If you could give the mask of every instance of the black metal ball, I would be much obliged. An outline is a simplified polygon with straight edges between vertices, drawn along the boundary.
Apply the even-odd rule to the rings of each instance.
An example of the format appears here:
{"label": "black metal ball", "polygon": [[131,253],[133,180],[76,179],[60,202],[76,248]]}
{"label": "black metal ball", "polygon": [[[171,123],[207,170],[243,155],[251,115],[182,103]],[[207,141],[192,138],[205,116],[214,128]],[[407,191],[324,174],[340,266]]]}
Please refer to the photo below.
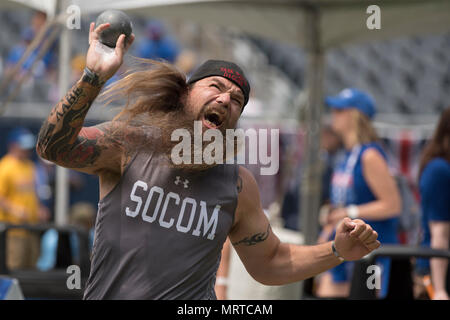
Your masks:
{"label": "black metal ball", "polygon": [[117,10],[106,10],[99,15],[96,20],[95,27],[105,23],[110,23],[109,27],[101,32],[99,41],[108,47],[115,48],[118,39],[121,34],[126,34],[125,42],[128,42],[132,31],[132,26],[131,19],[124,12]]}

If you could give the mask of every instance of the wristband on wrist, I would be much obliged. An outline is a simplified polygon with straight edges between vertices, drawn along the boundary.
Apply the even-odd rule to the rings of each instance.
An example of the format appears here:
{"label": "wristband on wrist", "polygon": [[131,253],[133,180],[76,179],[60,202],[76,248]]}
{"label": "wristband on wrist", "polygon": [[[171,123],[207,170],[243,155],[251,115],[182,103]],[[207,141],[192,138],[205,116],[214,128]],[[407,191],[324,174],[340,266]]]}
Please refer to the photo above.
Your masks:
{"label": "wristband on wrist", "polygon": [[228,284],[228,278],[219,276],[219,277],[216,278],[216,285],[220,285],[227,286]]}
{"label": "wristband on wrist", "polygon": [[338,252],[336,249],[335,244],[334,240],[333,242],[332,240],[332,250],[334,255],[338,258],[340,262],[344,262],[345,260]]}
{"label": "wristband on wrist", "polygon": [[353,220],[359,217],[359,210],[357,206],[355,205],[351,205],[347,207],[346,208],[347,216]]}
{"label": "wristband on wrist", "polygon": [[96,73],[92,72],[89,68],[85,67],[83,76],[82,77],[82,81],[90,84],[93,86],[97,87],[101,87],[105,82],[106,81],[101,81],[99,75]]}

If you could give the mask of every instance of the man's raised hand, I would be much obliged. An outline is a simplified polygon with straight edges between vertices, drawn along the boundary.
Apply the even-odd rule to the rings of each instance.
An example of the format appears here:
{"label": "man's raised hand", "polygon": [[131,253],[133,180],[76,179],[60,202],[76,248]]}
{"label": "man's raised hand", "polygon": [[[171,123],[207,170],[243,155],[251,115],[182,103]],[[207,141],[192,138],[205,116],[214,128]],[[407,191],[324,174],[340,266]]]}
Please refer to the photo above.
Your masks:
{"label": "man's raised hand", "polygon": [[131,45],[135,37],[132,33],[129,40],[126,44],[125,42],[125,35],[123,34],[119,36],[115,48],[110,48],[99,42],[101,32],[111,26],[109,23],[102,24],[96,27],[94,22],[90,23],[89,40],[89,47],[86,59],[86,65],[89,70],[99,75],[101,82],[105,82],[115,74],[123,62],[124,55]]}

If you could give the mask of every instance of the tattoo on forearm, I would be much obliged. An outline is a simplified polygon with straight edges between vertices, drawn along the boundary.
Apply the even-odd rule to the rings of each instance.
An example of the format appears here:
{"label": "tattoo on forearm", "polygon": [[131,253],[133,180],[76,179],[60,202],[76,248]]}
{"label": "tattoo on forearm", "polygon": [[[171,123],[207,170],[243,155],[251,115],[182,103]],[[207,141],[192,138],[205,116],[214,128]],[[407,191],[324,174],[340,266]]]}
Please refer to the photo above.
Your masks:
{"label": "tattoo on forearm", "polygon": [[92,164],[97,158],[101,151],[96,139],[90,139],[80,134],[85,117],[92,103],[99,92],[99,88],[90,87],[87,84],[77,83],[53,109],[48,118],[42,126],[38,137],[37,150],[44,158],[76,168]]}
{"label": "tattoo on forearm", "polygon": [[240,244],[245,244],[246,246],[250,246],[255,245],[258,243],[265,241],[268,237],[270,233],[271,228],[269,223],[267,230],[265,231],[267,232],[258,233],[253,235],[249,237],[247,237],[237,242],[233,243],[234,246],[236,246]]}
{"label": "tattoo on forearm", "polygon": [[237,190],[239,194],[242,190],[243,186],[243,181],[241,177],[242,176],[238,176],[237,181]]}

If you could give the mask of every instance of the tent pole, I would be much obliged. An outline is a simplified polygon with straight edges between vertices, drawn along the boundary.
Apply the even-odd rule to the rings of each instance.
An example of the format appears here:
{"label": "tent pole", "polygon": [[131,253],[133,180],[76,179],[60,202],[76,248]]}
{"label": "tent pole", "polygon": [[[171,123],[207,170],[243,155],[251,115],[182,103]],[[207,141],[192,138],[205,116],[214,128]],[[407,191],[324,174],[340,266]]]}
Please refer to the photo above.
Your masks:
{"label": "tent pole", "polygon": [[307,46],[308,64],[306,84],[307,84],[307,106],[305,114],[304,125],[306,132],[306,142],[304,156],[304,167],[300,192],[300,210],[299,227],[304,237],[304,243],[307,245],[315,244],[317,239],[319,230],[318,225],[318,219],[320,207],[321,193],[321,184],[322,170],[320,158],[320,146],[321,124],[323,101],[323,84],[324,62],[324,55],[322,51],[320,28],[320,13],[318,8],[312,7],[305,10],[306,20],[305,33]]}
{"label": "tent pole", "polygon": [[[67,224],[68,221],[67,217],[68,213],[69,201],[68,170],[60,166],[56,166],[55,197],[55,221],[56,225],[61,226]],[[63,97],[69,89],[70,82],[70,58],[71,52],[70,31],[63,23],[59,47],[59,69],[58,79],[59,85],[59,96]],[[64,13],[67,4],[67,0],[58,2],[59,7],[57,12]]]}
{"label": "tent pole", "polygon": [[311,11],[306,13],[308,16],[307,20],[309,25],[307,40],[309,44],[307,48],[308,60],[307,80],[308,100],[307,104],[305,124],[306,134],[305,167],[304,173],[302,178],[301,195],[301,226],[305,239],[305,244],[311,244],[315,243],[318,233],[318,213],[320,208],[321,188],[320,142],[321,124],[323,101],[323,86],[324,56],[322,52],[320,41],[320,19],[318,11]]}
{"label": "tent pole", "polygon": [[307,18],[307,41],[309,44],[307,47],[308,60],[307,81],[308,99],[304,122],[304,126],[306,131],[306,141],[304,163],[304,168],[300,196],[301,202],[300,209],[300,228],[304,236],[305,244],[314,244],[318,235],[318,215],[320,207],[321,189],[321,177],[320,144],[321,124],[323,101],[323,86],[324,56],[321,47],[320,40],[320,18],[318,10],[311,10],[306,12]]}

